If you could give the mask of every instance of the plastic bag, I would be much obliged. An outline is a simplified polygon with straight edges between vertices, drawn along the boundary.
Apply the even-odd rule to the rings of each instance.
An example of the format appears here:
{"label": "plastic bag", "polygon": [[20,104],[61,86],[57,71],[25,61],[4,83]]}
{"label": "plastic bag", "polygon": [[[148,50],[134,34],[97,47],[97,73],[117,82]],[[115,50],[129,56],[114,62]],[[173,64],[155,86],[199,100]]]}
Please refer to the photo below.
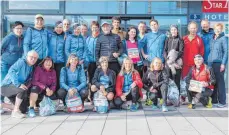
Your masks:
{"label": "plastic bag", "polygon": [[82,112],[84,109],[81,98],[78,92],[76,93],[75,94],[75,95],[70,97],[68,93],[65,100],[66,103],[68,112]]}
{"label": "plastic bag", "polygon": [[102,92],[98,91],[94,94],[94,100],[93,98],[94,103],[95,111],[99,113],[107,113],[108,109],[108,103],[107,99],[103,94]]}
{"label": "plastic bag", "polygon": [[39,109],[39,115],[42,116],[47,116],[52,115],[56,113],[55,106],[54,102],[48,97],[44,96],[44,97],[40,103],[39,104],[40,108]]}
{"label": "plastic bag", "polygon": [[186,84],[187,83],[183,80],[181,80],[180,83],[180,95],[184,97],[187,97]]}
{"label": "plastic bag", "polygon": [[178,88],[173,80],[169,79],[168,92],[168,93],[167,97],[170,102],[174,105],[177,106],[179,103],[179,92]]}

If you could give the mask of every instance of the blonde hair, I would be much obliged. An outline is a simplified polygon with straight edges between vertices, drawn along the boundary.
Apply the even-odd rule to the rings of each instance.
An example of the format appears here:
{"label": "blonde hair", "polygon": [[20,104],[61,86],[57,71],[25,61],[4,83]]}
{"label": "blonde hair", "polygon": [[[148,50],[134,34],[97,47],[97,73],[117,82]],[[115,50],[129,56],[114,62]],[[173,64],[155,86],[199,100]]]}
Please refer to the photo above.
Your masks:
{"label": "blonde hair", "polygon": [[67,61],[66,66],[67,67],[71,66],[70,65],[70,61],[72,58],[76,58],[77,60],[78,61],[79,61],[78,57],[74,54],[70,54]]}
{"label": "blonde hair", "polygon": [[[161,63],[162,64],[162,60],[160,58],[156,57],[152,60],[152,61],[150,65],[150,70],[153,71],[154,71],[154,62],[157,60],[159,60]],[[163,66],[161,65],[160,71],[161,70],[163,70]]]}
{"label": "blonde hair", "polygon": [[214,25],[214,29],[219,26],[223,29],[224,28],[224,24],[220,23],[217,23]]}
{"label": "blonde hair", "polygon": [[131,65],[131,70],[129,71],[134,72],[138,72],[134,69],[134,65],[132,59],[128,57],[127,57],[125,58],[124,58],[122,66],[119,74],[121,75],[125,75],[123,74],[126,73],[125,66],[126,61],[130,61],[132,66]]}
{"label": "blonde hair", "polygon": [[99,58],[99,62],[101,66],[101,63],[106,62],[108,63],[109,60],[108,57],[104,56],[102,56]]}

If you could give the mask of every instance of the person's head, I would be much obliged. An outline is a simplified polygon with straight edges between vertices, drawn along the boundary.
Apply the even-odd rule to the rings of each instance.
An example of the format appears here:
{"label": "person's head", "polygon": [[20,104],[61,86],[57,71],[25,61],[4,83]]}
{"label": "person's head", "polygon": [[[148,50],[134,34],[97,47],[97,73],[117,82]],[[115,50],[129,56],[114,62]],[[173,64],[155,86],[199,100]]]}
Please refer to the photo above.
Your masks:
{"label": "person's head", "polygon": [[109,23],[108,22],[104,22],[103,24],[102,22],[101,28],[102,26],[102,30],[104,34],[109,34],[111,30],[111,27]]}
{"label": "person's head", "polygon": [[69,20],[68,19],[64,19],[63,22],[63,31],[66,32],[70,29],[70,25],[71,25]]}
{"label": "person's head", "polygon": [[82,24],[81,27],[81,34],[84,36],[86,36],[88,31],[88,28],[86,24]]}
{"label": "person's head", "polygon": [[133,62],[131,59],[132,58],[127,57],[125,58],[124,58],[120,73],[121,75],[125,75],[123,74],[131,72],[135,71],[134,67]]}
{"label": "person's head", "polygon": [[121,18],[117,16],[113,16],[115,17],[112,17],[112,25],[114,29],[119,29],[120,27],[121,22]]}
{"label": "person's head", "polygon": [[163,70],[162,61],[160,58],[156,57],[155,57],[151,63],[150,65],[150,69],[151,71],[158,70],[156,71],[160,70]]}
{"label": "person's head", "polygon": [[134,26],[130,26],[128,29],[128,33],[126,38],[127,40],[132,39],[133,39],[137,40],[137,30]]}
{"label": "person's head", "polygon": [[44,26],[44,19],[43,15],[39,14],[38,13],[35,17],[35,22],[34,20],[35,28],[40,29],[42,29]]}
{"label": "person's head", "polygon": [[214,26],[214,31],[216,35],[218,35],[223,32],[224,26],[222,23],[216,23]]}
{"label": "person's head", "polygon": [[198,68],[202,65],[204,60],[203,61],[203,57],[199,54],[198,54],[194,56],[194,62],[197,68]]}
{"label": "person's head", "polygon": [[142,21],[138,24],[138,28],[139,32],[144,34],[146,31],[146,23]]}
{"label": "person's head", "polygon": [[74,35],[80,35],[80,29],[81,29],[79,24],[77,23],[76,23],[73,25]]}
{"label": "person's head", "polygon": [[150,23],[150,27],[152,31],[153,32],[157,32],[159,28],[159,24],[157,20],[153,19],[151,19],[149,25]]}
{"label": "person's head", "polygon": [[70,54],[67,61],[66,66],[67,67],[77,67],[79,61],[78,57],[74,54]]}
{"label": "person's head", "polygon": [[210,27],[210,24],[208,20],[206,19],[205,19],[201,21],[201,26],[204,31],[208,32]]}
{"label": "person's head", "polygon": [[39,66],[41,66],[47,70],[54,69],[54,64],[52,59],[50,58],[52,57],[47,57],[43,59],[39,64]]}
{"label": "person's head", "polygon": [[23,33],[23,29],[24,25],[23,23],[19,21],[15,21],[15,24],[14,22],[12,29],[13,27],[13,30],[14,34],[20,37]]}
{"label": "person's head", "polygon": [[31,66],[33,66],[37,61],[39,57],[38,53],[34,50],[32,50],[28,52],[26,58],[27,64]]}
{"label": "person's head", "polygon": [[178,34],[178,26],[176,25],[171,25],[170,28],[170,32],[173,37],[177,36]]}
{"label": "person's head", "polygon": [[102,70],[106,71],[108,68],[108,57],[104,56],[101,56],[99,59],[100,67],[101,65]]}
{"label": "person's head", "polygon": [[92,21],[91,24],[91,28],[92,34],[96,34],[99,33],[99,23],[96,21]]}
{"label": "person's head", "polygon": [[198,28],[198,24],[195,22],[193,21],[189,23],[188,26],[189,33],[192,35],[196,35]]}
{"label": "person's head", "polygon": [[54,30],[57,34],[61,34],[63,31],[63,25],[62,21],[58,21],[55,23],[55,27]]}

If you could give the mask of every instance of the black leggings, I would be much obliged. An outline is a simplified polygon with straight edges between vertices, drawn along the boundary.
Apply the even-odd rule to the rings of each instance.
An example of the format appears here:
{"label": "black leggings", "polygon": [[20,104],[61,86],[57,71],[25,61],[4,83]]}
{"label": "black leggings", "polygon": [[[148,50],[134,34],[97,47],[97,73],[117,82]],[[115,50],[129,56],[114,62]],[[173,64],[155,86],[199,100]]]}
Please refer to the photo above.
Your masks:
{"label": "black leggings", "polygon": [[[61,88],[57,91],[57,98],[61,99],[62,100],[64,105],[66,106],[65,97],[66,99],[67,91],[65,89]],[[86,88],[81,90],[80,91],[79,93],[82,100],[82,102],[83,104],[85,100],[88,96],[89,92]]]}
{"label": "black leggings", "polygon": [[[132,88],[130,92],[126,97],[126,101],[130,101],[131,99],[132,103],[137,103],[138,100],[140,96],[139,93],[139,89],[137,86],[133,88],[133,90]],[[117,97],[116,99],[115,97],[114,103],[116,107],[120,108],[121,106],[124,102],[125,101],[122,101],[121,97]]]}
{"label": "black leggings", "polygon": [[92,80],[94,76],[95,71],[97,67],[95,62],[91,62],[90,64],[89,62],[88,71],[89,79],[89,83],[92,83]]}
{"label": "black leggings", "polygon": [[54,66],[56,73],[57,81],[56,90],[60,88],[60,82],[59,84],[60,76],[60,72],[62,67],[64,67],[64,63],[55,63]]}
{"label": "black leggings", "polygon": [[166,62],[164,63],[166,63],[165,70],[170,79],[172,79],[174,81],[178,88],[179,92],[180,95],[180,86],[181,72],[183,70],[179,69],[176,69],[176,75],[173,76],[171,70],[168,66]]}
{"label": "black leggings", "polygon": [[4,97],[8,97],[11,102],[11,103],[15,104],[15,99],[16,97],[23,100],[19,108],[22,113],[25,113],[27,110],[28,103],[27,96],[28,98],[27,92],[29,91],[25,90],[24,90],[13,85],[8,85],[10,86],[2,86],[1,89],[1,95],[6,96]]}
{"label": "black leggings", "polygon": [[121,69],[121,68],[118,62],[109,62],[108,67],[109,69],[113,70],[116,74],[117,75],[118,75]]}
{"label": "black leggings", "polygon": [[161,98],[162,98],[165,104],[166,104],[167,100],[168,85],[166,84],[162,84],[159,88],[155,89],[157,90],[157,93],[154,93],[150,92],[149,88],[147,91],[148,95],[149,94],[148,98],[152,100],[154,105],[157,105],[158,104],[158,100],[156,99]]}
{"label": "black leggings", "polygon": [[[213,93],[213,91],[211,89],[207,88],[205,88],[205,91],[202,91],[200,97],[199,101],[205,106],[208,104],[209,98]],[[189,103],[192,103],[193,97],[195,97],[197,93],[198,92],[193,92],[188,90],[187,92],[188,96],[188,99]]]}

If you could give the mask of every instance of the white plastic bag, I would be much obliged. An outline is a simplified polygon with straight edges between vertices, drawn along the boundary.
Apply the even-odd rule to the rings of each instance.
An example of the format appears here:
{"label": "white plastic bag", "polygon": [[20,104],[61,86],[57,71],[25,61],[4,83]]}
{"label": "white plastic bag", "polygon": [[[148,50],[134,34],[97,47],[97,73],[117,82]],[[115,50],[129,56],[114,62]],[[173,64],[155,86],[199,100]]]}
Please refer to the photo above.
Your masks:
{"label": "white plastic bag", "polygon": [[179,92],[178,88],[173,80],[169,79],[168,92],[168,93],[167,97],[170,102],[174,105],[177,106],[179,103]]}
{"label": "white plastic bag", "polygon": [[52,115],[56,113],[55,106],[54,102],[48,97],[44,96],[44,97],[40,103],[39,102],[40,109],[39,107],[39,112],[40,116],[47,116]]}

